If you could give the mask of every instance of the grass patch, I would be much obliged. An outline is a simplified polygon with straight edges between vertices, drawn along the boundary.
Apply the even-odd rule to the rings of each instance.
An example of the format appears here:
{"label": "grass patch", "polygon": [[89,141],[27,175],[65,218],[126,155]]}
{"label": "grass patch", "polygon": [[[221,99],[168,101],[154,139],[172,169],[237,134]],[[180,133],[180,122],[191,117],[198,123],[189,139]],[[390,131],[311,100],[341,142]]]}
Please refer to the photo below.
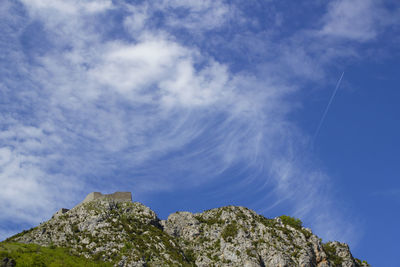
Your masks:
{"label": "grass patch", "polygon": [[11,243],[3,242],[0,245],[0,259],[9,258],[15,260],[17,266],[35,266],[42,267],[40,266],[63,267],[86,266],[93,267],[98,266],[105,267],[112,266],[112,264],[99,261],[90,260],[83,257],[79,257],[71,254],[71,253],[68,249],[51,246],[52,247],[45,247],[34,244]]}

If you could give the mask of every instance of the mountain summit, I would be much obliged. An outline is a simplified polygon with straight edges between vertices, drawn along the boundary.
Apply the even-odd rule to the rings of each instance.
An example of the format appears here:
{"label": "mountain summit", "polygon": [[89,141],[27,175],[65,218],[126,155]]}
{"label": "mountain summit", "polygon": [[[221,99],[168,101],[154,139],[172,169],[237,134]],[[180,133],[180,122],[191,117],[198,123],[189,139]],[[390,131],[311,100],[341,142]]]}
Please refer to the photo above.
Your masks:
{"label": "mountain summit", "polygon": [[84,201],[71,209],[61,209],[49,220],[34,228],[11,237],[2,243],[23,243],[35,244],[46,247],[66,247],[70,253],[116,266],[242,266],[250,267],[263,266],[314,266],[323,267],[334,266],[353,267],[370,265],[353,257],[347,244],[337,242],[324,243],[308,229],[303,227],[300,220],[287,216],[268,219],[245,207],[230,206],[212,209],[201,213],[177,212],[170,215],[167,220],[160,220],[154,211],[140,203],[132,201],[130,192],[118,192],[107,195],[96,192],[89,194]]}

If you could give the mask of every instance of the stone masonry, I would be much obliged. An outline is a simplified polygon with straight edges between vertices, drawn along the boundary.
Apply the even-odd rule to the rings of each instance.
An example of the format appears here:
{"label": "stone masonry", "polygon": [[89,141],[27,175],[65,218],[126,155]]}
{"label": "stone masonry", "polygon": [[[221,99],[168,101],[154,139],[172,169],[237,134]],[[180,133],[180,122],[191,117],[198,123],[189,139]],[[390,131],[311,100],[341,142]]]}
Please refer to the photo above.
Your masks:
{"label": "stone masonry", "polygon": [[[117,192],[110,194],[103,194],[99,192],[90,192],[83,201],[74,207],[75,208],[76,208],[81,205],[81,204],[100,199],[107,200],[112,200],[120,202],[132,202],[132,196],[131,192]],[[63,215],[69,211],[69,209],[63,208],[59,210],[52,216],[52,218],[56,218],[62,215]]]}
{"label": "stone masonry", "polygon": [[101,199],[113,200],[120,201],[128,201],[132,202],[132,196],[131,192],[117,192],[110,194],[103,194],[99,192],[91,192],[93,193],[89,193],[86,197],[81,203],[86,203],[94,200]]}

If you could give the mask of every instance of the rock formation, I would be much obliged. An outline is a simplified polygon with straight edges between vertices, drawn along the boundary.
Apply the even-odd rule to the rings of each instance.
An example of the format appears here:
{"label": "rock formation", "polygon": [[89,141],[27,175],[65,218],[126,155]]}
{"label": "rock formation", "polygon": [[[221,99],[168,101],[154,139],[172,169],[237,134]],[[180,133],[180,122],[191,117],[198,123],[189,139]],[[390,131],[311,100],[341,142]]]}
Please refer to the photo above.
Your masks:
{"label": "rock formation", "polygon": [[353,257],[347,245],[339,242],[329,242],[324,244],[310,229],[304,228],[299,220],[286,216],[268,219],[247,208],[231,206],[208,210],[202,213],[178,212],[170,215],[167,220],[160,220],[151,209],[137,202],[132,203],[128,194],[117,193],[110,195],[102,195],[98,193],[91,193],[83,202],[70,210],[61,210],[48,221],[37,227],[11,237],[7,241],[27,243],[35,243],[39,245],[69,247],[75,253],[90,258],[101,259],[117,266],[242,266],[250,267],[263,266],[314,266],[323,267],[334,266],[353,267],[370,265]]}

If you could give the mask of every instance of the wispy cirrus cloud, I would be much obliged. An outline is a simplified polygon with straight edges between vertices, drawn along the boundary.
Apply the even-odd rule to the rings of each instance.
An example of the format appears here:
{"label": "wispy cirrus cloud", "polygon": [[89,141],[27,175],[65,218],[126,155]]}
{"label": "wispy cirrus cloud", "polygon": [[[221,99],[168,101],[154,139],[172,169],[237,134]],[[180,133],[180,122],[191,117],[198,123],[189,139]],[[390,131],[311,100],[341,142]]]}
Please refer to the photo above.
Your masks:
{"label": "wispy cirrus cloud", "polygon": [[[219,27],[226,23],[233,14],[231,10],[233,7],[221,1],[212,1],[208,0],[200,2],[192,0],[188,1],[164,0],[159,7],[166,15],[166,23],[171,27],[185,28],[192,31],[211,30]],[[167,12],[172,9],[176,12]]]}
{"label": "wispy cirrus cloud", "polygon": [[[23,75],[24,87],[20,80],[13,77],[5,84],[3,92],[10,97],[4,104],[5,110],[14,107],[16,113],[4,113],[1,134],[4,153],[2,179],[7,186],[2,197],[2,203],[9,203],[3,213],[3,219],[13,216],[15,220],[37,219],[37,215],[57,206],[53,200],[58,199],[60,187],[78,193],[78,189],[92,184],[97,177],[104,179],[116,170],[127,171],[149,160],[154,160],[172,151],[182,149],[198,139],[204,140],[205,146],[194,152],[199,156],[197,164],[203,159],[212,157],[215,161],[211,167],[213,173],[218,173],[217,169],[223,169],[236,158],[233,154],[226,156],[227,149],[234,153],[240,150],[234,146],[246,146],[238,142],[258,134],[257,124],[239,134],[239,128],[248,126],[244,119],[260,113],[250,92],[239,93],[244,89],[237,87],[248,77],[232,76],[224,65],[202,55],[199,50],[181,45],[166,32],[158,31],[154,34],[144,29],[135,43],[118,40],[102,40],[102,36],[87,24],[100,23],[96,16],[112,7],[105,5],[93,9],[91,1],[77,9],[73,3],[57,2],[26,2],[30,20],[20,22],[21,31],[33,22],[40,22],[41,34],[49,40],[51,48],[46,53],[30,55],[32,62],[25,62],[26,54],[22,46],[8,47],[12,52],[6,60],[13,61],[17,54],[23,60],[13,68],[13,73]],[[267,104],[282,93],[259,95]],[[165,181],[157,184],[162,188],[171,186],[172,178],[163,177]],[[146,184],[155,184],[139,178],[136,182],[141,188],[149,188]],[[16,192],[22,193],[31,192],[17,201],[11,201]],[[223,124],[215,126],[214,116],[221,116]],[[19,35],[3,36],[18,42]],[[231,137],[223,142],[227,130],[231,130]],[[32,213],[20,212],[33,205]],[[213,127],[215,135],[204,137]],[[29,72],[24,68],[29,65]]]}
{"label": "wispy cirrus cloud", "polygon": [[398,10],[393,10],[389,11],[385,6],[385,1],[359,0],[354,1],[344,0],[338,0],[336,1],[332,1],[328,6],[328,11],[323,20],[324,24],[320,32],[321,35],[363,42],[375,39],[385,26],[399,23],[398,16]]}
{"label": "wispy cirrus cloud", "polygon": [[[353,238],[343,229],[352,229],[352,223],[343,219],[340,211],[335,212],[329,194],[329,175],[320,170],[318,164],[311,164],[312,155],[307,150],[308,139],[287,116],[298,107],[291,98],[309,81],[320,82],[325,74],[325,69],[338,54],[335,47],[322,48],[312,44],[316,34],[299,34],[278,40],[262,29],[244,32],[235,32],[235,27],[249,22],[253,25],[263,25],[248,16],[234,4],[221,1],[162,1],[133,4],[108,1],[38,1],[2,2],[1,43],[6,52],[0,68],[2,103],[0,129],[0,176],[4,186],[0,201],[5,208],[0,216],[0,221],[33,222],[46,218],[52,210],[73,203],[88,191],[132,187],[143,192],[167,190],[199,185],[222,178],[224,172],[234,167],[250,170],[250,175],[241,178],[240,185],[266,192],[273,205],[288,204],[295,215],[302,217],[311,217],[310,222],[329,239]],[[334,25],[328,12],[322,34],[333,34]],[[266,199],[260,199],[255,208],[266,212]],[[228,33],[225,40],[212,31],[225,28]],[[187,31],[181,40],[181,30]]]}

